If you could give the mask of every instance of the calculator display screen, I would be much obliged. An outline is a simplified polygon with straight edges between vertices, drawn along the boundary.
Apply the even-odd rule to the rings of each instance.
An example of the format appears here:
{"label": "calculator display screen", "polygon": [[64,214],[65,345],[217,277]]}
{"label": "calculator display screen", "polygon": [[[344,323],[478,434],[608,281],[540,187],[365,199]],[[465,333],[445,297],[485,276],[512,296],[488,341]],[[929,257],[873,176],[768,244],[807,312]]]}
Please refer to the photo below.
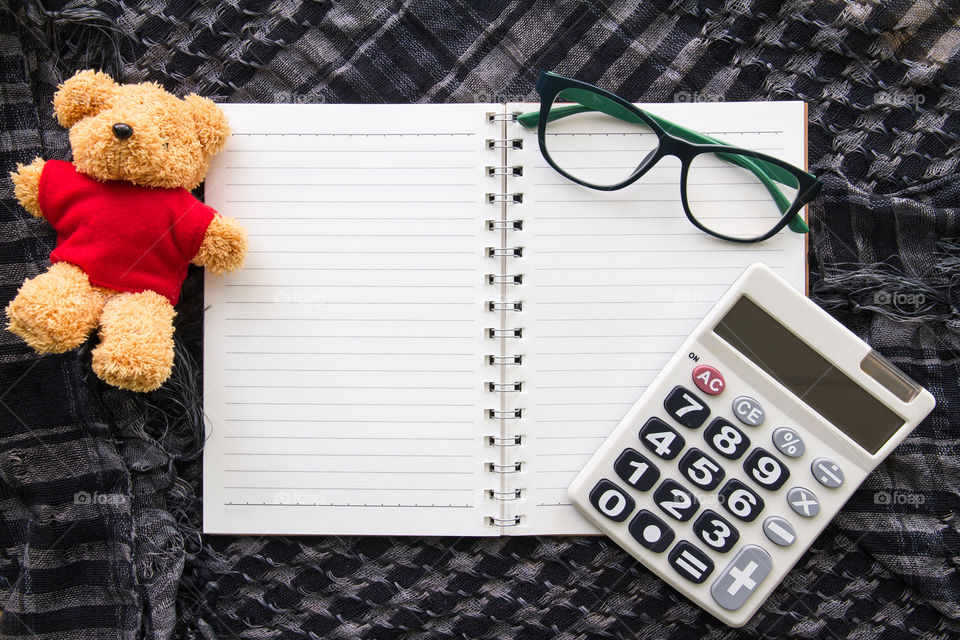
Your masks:
{"label": "calculator display screen", "polygon": [[784,386],[865,449],[874,455],[905,421],[748,298],[742,296],[714,328],[714,333]]}

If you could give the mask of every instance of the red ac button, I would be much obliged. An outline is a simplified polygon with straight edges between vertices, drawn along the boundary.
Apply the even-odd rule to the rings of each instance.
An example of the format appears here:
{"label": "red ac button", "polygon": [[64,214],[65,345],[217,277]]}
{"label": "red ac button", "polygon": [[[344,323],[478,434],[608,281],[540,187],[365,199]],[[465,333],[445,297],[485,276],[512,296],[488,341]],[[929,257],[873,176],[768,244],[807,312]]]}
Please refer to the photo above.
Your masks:
{"label": "red ac button", "polygon": [[692,376],[694,382],[699,389],[705,393],[711,395],[719,395],[725,388],[725,382],[723,377],[717,369],[707,365],[700,365],[694,368]]}

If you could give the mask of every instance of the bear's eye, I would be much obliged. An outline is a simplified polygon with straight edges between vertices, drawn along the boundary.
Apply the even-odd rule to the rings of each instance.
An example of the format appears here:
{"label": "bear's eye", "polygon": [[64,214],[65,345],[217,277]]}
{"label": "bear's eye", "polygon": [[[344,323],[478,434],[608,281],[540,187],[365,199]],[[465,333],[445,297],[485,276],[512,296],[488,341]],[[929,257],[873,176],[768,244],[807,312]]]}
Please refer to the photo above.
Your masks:
{"label": "bear's eye", "polygon": [[165,141],[163,144],[163,148],[165,149],[169,148],[169,141]]}

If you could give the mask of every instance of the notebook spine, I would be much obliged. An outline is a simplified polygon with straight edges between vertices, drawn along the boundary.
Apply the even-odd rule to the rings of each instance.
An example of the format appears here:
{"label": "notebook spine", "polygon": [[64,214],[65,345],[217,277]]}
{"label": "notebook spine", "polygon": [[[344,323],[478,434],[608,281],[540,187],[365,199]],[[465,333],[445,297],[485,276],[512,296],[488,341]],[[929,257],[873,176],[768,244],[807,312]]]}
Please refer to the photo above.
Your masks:
{"label": "notebook spine", "polygon": [[486,525],[504,530],[522,525],[523,517],[519,510],[524,494],[521,479],[525,472],[523,422],[525,417],[522,403],[524,384],[520,377],[523,367],[523,355],[520,348],[523,332],[521,321],[524,305],[519,293],[523,285],[523,275],[518,268],[523,257],[523,247],[518,241],[523,228],[523,221],[518,212],[523,203],[523,193],[510,187],[515,178],[523,176],[523,165],[511,161],[510,153],[523,148],[523,139],[508,137],[508,125],[516,120],[517,114],[504,111],[486,114],[488,122],[498,130],[498,136],[486,139],[486,146],[497,160],[484,168],[491,186],[484,199],[494,213],[486,223],[486,229],[495,234],[496,242],[486,248],[485,253],[491,267],[485,278],[492,295],[483,303],[490,321],[484,333],[493,348],[486,357],[492,377],[484,384],[493,401],[485,416],[491,425],[491,432],[484,440],[492,452],[484,470],[492,475],[493,481],[486,492],[486,498],[495,505],[494,515],[486,517]]}

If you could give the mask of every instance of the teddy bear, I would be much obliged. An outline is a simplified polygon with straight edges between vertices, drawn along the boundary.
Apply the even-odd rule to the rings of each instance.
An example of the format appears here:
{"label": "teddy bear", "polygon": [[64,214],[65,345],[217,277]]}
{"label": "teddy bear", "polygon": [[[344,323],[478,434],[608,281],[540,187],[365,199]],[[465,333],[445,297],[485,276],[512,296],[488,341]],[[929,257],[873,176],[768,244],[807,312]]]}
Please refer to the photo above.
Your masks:
{"label": "teddy bear", "polygon": [[53,102],[56,118],[68,131],[74,162],[36,159],[10,173],[16,197],[30,215],[47,220],[57,233],[57,245],[50,255],[51,265],[45,272],[26,281],[6,309],[8,328],[39,353],[62,353],[84,344],[93,330],[99,327],[99,344],[91,351],[92,369],[99,378],[116,387],[142,392],[158,389],[171,375],[174,357],[174,311],[190,262],[220,276],[243,266],[248,238],[241,225],[200,202],[189,192],[203,181],[212,157],[224,148],[230,131],[225,113],[211,100],[192,94],[180,99],[155,83],[119,84],[102,72],[88,70],[77,73],[57,88]]}

